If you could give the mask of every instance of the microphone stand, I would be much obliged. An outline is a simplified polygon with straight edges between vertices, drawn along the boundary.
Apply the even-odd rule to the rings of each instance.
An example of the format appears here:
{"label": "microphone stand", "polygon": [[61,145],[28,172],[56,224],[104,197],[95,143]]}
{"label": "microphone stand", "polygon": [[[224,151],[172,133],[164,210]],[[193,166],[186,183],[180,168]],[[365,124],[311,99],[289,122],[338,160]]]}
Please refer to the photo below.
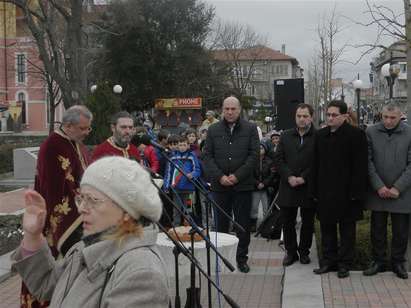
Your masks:
{"label": "microphone stand", "polygon": [[[210,238],[205,236],[204,235],[196,224],[193,220],[191,216],[186,214],[156,183],[152,180],[153,185],[157,188],[161,195],[163,195],[183,217],[190,225],[193,231],[200,235],[200,237],[206,242],[206,247],[209,246],[223,262],[229,269],[230,271],[234,271],[235,269],[231,263],[223,256],[221,254],[210,240]],[[176,298],[178,298],[178,304],[180,304],[179,301],[180,300],[178,292],[179,292],[179,281],[176,280],[177,285],[176,288]],[[178,247],[178,252],[183,252],[181,249],[181,245],[185,248],[181,243]],[[209,295],[208,293],[209,298],[208,301],[212,301],[211,296],[211,286]],[[176,264],[176,272],[178,275],[178,258]],[[212,280],[208,278],[208,283],[213,284]],[[170,239],[170,236],[166,230],[165,232]],[[211,265],[207,272],[211,272]],[[208,277],[212,276],[207,274],[207,278]],[[166,229],[162,228],[163,232]]]}
{"label": "microphone stand", "polygon": [[175,308],[180,308],[181,306],[181,304],[179,292],[179,279],[178,260],[178,256],[180,252],[179,246],[175,245],[173,249],[173,252],[175,260],[175,286],[176,290],[175,303]]}
{"label": "microphone stand", "polygon": [[[155,142],[150,142],[153,146],[160,150],[161,155],[175,168],[191,182],[195,187],[202,195],[206,197],[207,202],[215,207],[221,213],[227,217],[240,232],[246,232],[242,226],[240,225],[210,197],[207,190],[203,186],[198,179],[190,179],[178,164],[171,160],[167,153],[167,149],[160,145]],[[234,271],[234,267],[230,263],[226,263],[227,260],[221,256],[221,254],[217,253],[217,249],[212,244],[210,240],[209,233],[208,210],[206,208],[206,236],[209,240],[206,240],[203,234],[196,229],[196,232],[204,239],[206,244],[207,266],[207,274],[211,277],[211,265],[210,248],[212,248],[230,270],[230,271]],[[211,284],[208,280],[208,298],[209,308],[212,308]],[[190,219],[190,223],[192,226],[194,222]],[[176,206],[173,204],[174,208]],[[177,210],[181,213],[179,209]]]}
{"label": "microphone stand", "polygon": [[156,224],[166,235],[174,244],[181,253],[188,258],[191,262],[207,280],[211,282],[211,283],[215,288],[224,298],[231,307],[236,308],[240,308],[240,307],[229,295],[225,294],[222,290],[205,272],[201,267],[198,262],[190,253],[187,248],[172,237],[168,234],[167,230],[158,222]]}
{"label": "microphone stand", "polygon": [[[195,267],[194,263],[191,263],[190,270],[190,289],[187,290],[187,298],[185,308],[202,308],[200,301],[200,295],[201,289],[199,288],[197,289],[195,285]],[[191,244],[191,252],[193,259],[194,257],[194,236],[195,230],[191,228],[190,232]]]}

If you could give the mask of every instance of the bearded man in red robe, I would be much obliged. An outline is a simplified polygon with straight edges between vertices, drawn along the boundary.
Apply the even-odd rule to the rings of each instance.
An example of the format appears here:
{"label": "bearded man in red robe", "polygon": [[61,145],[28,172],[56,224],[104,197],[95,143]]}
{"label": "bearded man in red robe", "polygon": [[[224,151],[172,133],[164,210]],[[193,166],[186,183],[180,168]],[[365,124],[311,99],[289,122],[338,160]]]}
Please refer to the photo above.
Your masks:
{"label": "bearded man in red robe", "polygon": [[[43,232],[54,257],[58,258],[65,255],[72,245],[79,241],[83,235],[78,211],[75,205],[74,198],[77,192],[82,175],[89,162],[89,156],[85,147],[82,142],[91,131],[92,114],[85,106],[75,105],[66,110],[63,116],[61,127],[50,135],[41,145],[38,157],[34,188],[41,194],[46,201],[47,207],[46,225]],[[48,303],[37,301],[29,292],[23,283],[21,298],[21,308],[27,308],[48,307]]]}
{"label": "bearded man in red robe", "polygon": [[134,134],[134,119],[128,112],[124,111],[120,111],[113,116],[111,120],[111,128],[113,135],[94,149],[92,159],[94,161],[102,157],[107,156],[120,156],[134,160],[140,161],[140,153],[136,146],[130,143],[132,138]]}

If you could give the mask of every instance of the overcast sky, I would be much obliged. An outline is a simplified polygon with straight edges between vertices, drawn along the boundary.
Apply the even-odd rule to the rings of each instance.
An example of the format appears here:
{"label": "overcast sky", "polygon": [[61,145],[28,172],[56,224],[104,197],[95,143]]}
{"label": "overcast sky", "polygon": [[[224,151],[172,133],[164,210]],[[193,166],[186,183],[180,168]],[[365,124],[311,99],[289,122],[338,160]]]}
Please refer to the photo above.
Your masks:
{"label": "overcast sky", "polygon": [[[339,35],[337,45],[347,44],[371,43],[375,40],[377,29],[373,27],[367,28],[356,24],[347,18],[365,23],[371,20],[370,14],[365,13],[367,9],[365,0],[340,0],[336,1],[324,0],[271,0],[261,1],[239,0],[202,0],[214,6],[218,17],[224,20],[237,21],[251,25],[258,32],[267,36],[270,47],[281,51],[281,44],[286,44],[286,54],[296,58],[306,71],[308,62],[313,56],[318,47],[318,39],[315,29],[322,15],[330,13],[336,5],[336,12],[341,16],[339,20],[344,29]],[[362,59],[360,63],[356,65],[345,63],[339,64],[334,77],[341,77],[347,82],[353,80],[359,72],[360,78],[365,82],[369,82],[369,64],[373,57],[369,55]],[[370,2],[388,6],[399,15],[403,10],[403,0],[390,0],[388,1],[370,1]],[[352,47],[348,47],[342,59],[355,63],[359,58],[361,51]],[[385,44],[393,43],[393,38],[385,38]]]}

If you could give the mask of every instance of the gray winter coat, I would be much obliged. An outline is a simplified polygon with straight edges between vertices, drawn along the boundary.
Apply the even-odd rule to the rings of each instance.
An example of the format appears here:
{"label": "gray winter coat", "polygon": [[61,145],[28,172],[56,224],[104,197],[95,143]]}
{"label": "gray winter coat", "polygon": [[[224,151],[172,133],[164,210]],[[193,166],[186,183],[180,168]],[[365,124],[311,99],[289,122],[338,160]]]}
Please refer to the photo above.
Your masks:
{"label": "gray winter coat", "polygon": [[[40,300],[51,300],[50,307],[65,307],[69,308],[78,307],[99,307],[100,298],[105,279],[109,278],[105,286],[100,307],[154,307],[158,308],[168,307],[169,299],[165,266],[155,245],[157,237],[157,228],[152,225],[143,229],[145,235],[141,238],[130,237],[124,240],[120,247],[117,242],[110,240],[103,240],[86,247],[82,241],[71,248],[64,258],[59,262],[54,260],[46,244],[35,254],[22,259],[20,247],[12,256],[13,268],[18,271],[31,293]],[[113,268],[109,277],[106,273]]]}
{"label": "gray winter coat", "polygon": [[[390,137],[386,132],[382,123],[377,124],[368,128],[366,132],[368,140],[369,158],[369,175],[371,187],[366,204],[367,209],[378,211],[384,211],[396,213],[411,213],[411,127],[406,124],[401,122]],[[388,188],[395,187],[400,191],[400,195],[398,199],[383,199],[379,197],[377,191],[384,186]]]}

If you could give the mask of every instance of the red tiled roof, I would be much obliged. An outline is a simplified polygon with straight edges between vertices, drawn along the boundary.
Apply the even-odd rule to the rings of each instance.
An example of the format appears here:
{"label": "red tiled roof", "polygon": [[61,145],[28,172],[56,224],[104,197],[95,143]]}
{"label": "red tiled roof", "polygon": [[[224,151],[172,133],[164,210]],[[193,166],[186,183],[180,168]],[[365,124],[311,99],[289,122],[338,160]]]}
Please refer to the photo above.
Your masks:
{"label": "red tiled roof", "polygon": [[[239,49],[235,51],[235,53],[230,52],[230,50],[216,50],[212,51],[213,59],[221,61],[229,61],[235,58],[239,60],[274,60],[279,61],[284,60],[293,62],[298,63],[296,59],[280,52],[280,51],[269,48],[265,46],[258,46],[250,48],[244,49]],[[232,55],[235,54],[235,56]]]}

